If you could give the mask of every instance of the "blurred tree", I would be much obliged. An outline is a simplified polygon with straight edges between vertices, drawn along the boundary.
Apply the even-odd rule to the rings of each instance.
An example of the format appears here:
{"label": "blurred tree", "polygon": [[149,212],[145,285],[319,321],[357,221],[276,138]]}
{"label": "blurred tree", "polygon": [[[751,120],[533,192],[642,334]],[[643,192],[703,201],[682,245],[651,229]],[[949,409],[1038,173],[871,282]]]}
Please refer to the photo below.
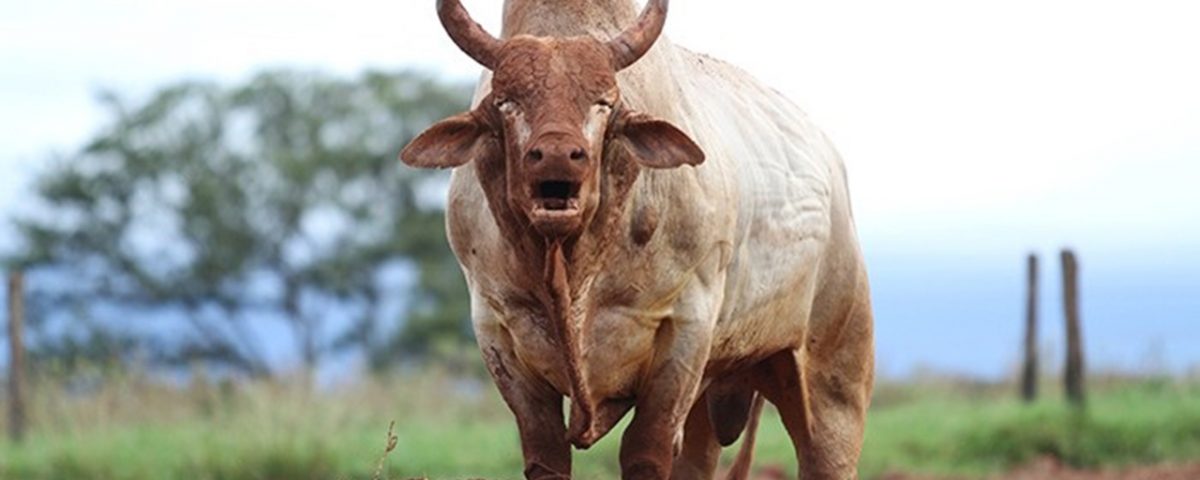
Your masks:
{"label": "blurred tree", "polygon": [[[310,373],[329,352],[361,347],[373,369],[385,368],[399,358],[424,355],[433,344],[469,340],[465,286],[444,237],[442,195],[447,177],[403,168],[395,159],[400,148],[429,123],[465,109],[469,90],[418,74],[369,72],[352,82],[314,73],[273,70],[232,89],[192,80],[163,88],[145,102],[131,103],[110,93],[101,96],[111,121],[78,153],[61,159],[38,179],[35,194],[15,222],[22,240],[9,265],[31,270],[32,316],[62,319],[57,327],[41,328],[43,352],[130,349],[123,339],[133,331],[155,359],[176,362],[208,361],[251,374],[269,374],[262,336],[289,332],[287,340]],[[100,339],[104,345],[85,347],[86,339]],[[270,323],[288,325],[286,330],[263,328]],[[188,328],[161,327],[179,321]],[[97,328],[121,333],[99,334]]]}

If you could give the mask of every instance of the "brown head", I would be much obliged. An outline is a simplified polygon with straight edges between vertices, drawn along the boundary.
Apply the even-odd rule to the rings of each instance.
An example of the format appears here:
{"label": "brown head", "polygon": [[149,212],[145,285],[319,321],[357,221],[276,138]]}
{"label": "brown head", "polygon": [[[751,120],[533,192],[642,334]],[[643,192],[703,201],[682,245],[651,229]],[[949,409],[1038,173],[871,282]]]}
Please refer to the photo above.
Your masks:
{"label": "brown head", "polygon": [[413,140],[401,153],[401,160],[410,166],[426,168],[452,168],[471,162],[502,162],[503,167],[485,170],[503,173],[508,207],[547,239],[578,235],[595,215],[600,202],[601,162],[612,161],[610,155],[629,155],[636,164],[650,168],[670,168],[703,163],[704,153],[688,136],[669,123],[623,108],[615,74],[638,60],[648,51],[662,31],[668,0],[649,0],[637,22],[615,39],[603,41],[589,37],[552,38],[521,35],[502,41],[492,36],[471,19],[458,0],[438,0],[438,14],[449,35],[464,52],[493,72],[491,93],[472,111],[438,122]]}

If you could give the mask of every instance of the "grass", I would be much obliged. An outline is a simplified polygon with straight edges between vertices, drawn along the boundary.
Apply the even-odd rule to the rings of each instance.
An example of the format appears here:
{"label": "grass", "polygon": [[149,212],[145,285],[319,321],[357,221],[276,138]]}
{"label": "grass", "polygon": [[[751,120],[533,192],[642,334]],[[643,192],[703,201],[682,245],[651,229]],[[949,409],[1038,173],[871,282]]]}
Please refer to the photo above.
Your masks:
{"label": "grass", "polygon": [[1052,396],[1032,405],[1024,405],[1010,397],[927,394],[905,403],[879,407],[872,412],[861,470],[865,478],[893,470],[977,476],[1005,470],[1042,456],[1051,456],[1077,467],[1115,466],[1200,459],[1200,387],[1194,384],[1159,381],[1140,381],[1094,388],[1084,411],[1076,411],[1066,406],[1060,397]]}
{"label": "grass", "polygon": [[[21,446],[0,441],[0,479],[248,479],[497,478],[520,478],[522,467],[513,421],[490,385],[459,382],[445,375],[423,374],[350,386],[333,392],[310,394],[290,383],[256,383],[219,387],[201,383],[186,387],[167,387],[136,378],[111,378],[100,388],[83,392],[39,385],[32,400],[34,431]],[[1071,411],[1055,395],[1031,406],[1018,403],[1006,386],[967,388],[949,383],[879,386],[872,411],[860,471],[864,478],[876,478],[889,471],[978,476],[1001,471],[1047,454],[1077,466],[1121,465],[1200,458],[1200,385],[1190,381],[1114,381],[1093,389],[1085,413]],[[796,471],[792,449],[772,408],[766,409],[754,465]],[[578,478],[616,478],[619,430],[588,451],[575,454],[575,471]],[[395,420],[395,449],[387,454],[390,420]]]}

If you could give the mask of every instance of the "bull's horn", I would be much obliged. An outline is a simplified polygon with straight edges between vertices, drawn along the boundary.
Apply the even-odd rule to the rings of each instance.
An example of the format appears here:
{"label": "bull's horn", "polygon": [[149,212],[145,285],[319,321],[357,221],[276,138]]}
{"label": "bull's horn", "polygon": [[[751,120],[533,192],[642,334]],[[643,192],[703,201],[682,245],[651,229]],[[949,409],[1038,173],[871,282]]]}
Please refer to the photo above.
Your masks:
{"label": "bull's horn", "polygon": [[461,50],[483,66],[489,69],[494,69],[497,63],[497,54],[501,45],[501,41],[494,37],[472,19],[459,0],[437,0],[438,15],[445,29],[451,38]]}
{"label": "bull's horn", "polygon": [[669,0],[649,0],[634,25],[609,42],[608,45],[613,53],[615,69],[619,71],[633,64],[648,52],[662,32],[668,8]]}

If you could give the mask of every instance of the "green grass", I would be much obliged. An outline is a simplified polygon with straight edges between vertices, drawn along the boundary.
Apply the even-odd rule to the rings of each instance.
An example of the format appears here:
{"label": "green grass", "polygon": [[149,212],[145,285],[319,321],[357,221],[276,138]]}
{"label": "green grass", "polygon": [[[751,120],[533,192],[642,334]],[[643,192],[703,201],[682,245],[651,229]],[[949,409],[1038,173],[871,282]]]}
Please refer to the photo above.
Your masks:
{"label": "green grass", "polygon": [[885,471],[912,471],[977,476],[1002,471],[1042,456],[1051,456],[1076,467],[1114,466],[1200,459],[1200,388],[1193,384],[1146,381],[1106,386],[1093,391],[1084,410],[1077,411],[1066,406],[1060,397],[1052,396],[1032,405],[1024,405],[1012,398],[945,394],[924,394],[908,402],[876,408],[872,413],[860,472],[868,478]]}
{"label": "green grass", "polygon": [[[339,389],[338,393],[306,394],[292,387],[264,383],[219,389],[203,386],[186,389],[158,387],[131,380],[117,380],[97,393],[81,394],[41,387],[35,397],[34,431],[22,446],[0,441],[0,479],[342,479],[370,479],[385,446],[388,421],[396,420],[397,447],[385,460],[385,478],[521,478],[521,459],[513,422],[489,385],[471,387],[434,374]],[[1200,388],[1193,383],[1140,381],[1111,384],[1093,390],[1085,412],[1073,412],[1055,396],[1028,407],[1013,400],[1010,388],[992,387],[973,391],[951,385],[881,385],[870,418],[860,472],[866,479],[891,471],[978,476],[1001,471],[1047,454],[1077,466],[1121,465],[1200,458]],[[792,449],[773,409],[766,409],[754,465],[796,471]],[[575,471],[578,478],[616,478],[619,429],[588,451],[575,453]]]}

